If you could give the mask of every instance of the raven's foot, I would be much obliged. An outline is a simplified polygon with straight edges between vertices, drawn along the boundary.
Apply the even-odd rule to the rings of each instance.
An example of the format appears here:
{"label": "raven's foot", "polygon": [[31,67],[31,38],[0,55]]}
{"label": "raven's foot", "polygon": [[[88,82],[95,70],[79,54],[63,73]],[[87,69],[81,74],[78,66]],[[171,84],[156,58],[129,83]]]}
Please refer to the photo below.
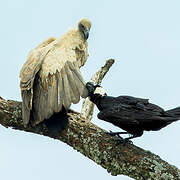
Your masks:
{"label": "raven's foot", "polygon": [[111,132],[106,132],[107,135],[108,133],[108,135],[117,137],[116,142],[117,145],[121,144],[122,145],[128,144],[132,144],[134,143],[130,140],[128,139],[130,138],[123,138],[119,135],[122,134],[130,134],[126,132],[115,132],[109,131]]}

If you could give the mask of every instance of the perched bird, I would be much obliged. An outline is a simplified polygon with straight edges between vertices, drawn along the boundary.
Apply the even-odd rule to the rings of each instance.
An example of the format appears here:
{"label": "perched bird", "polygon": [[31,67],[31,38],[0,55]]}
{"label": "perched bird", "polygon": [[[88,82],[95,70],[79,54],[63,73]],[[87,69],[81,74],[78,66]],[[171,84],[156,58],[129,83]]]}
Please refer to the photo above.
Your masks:
{"label": "perched bird", "polygon": [[109,122],[116,126],[117,126],[126,131],[126,132],[114,132],[108,133],[112,135],[126,134],[130,134],[130,137],[124,139],[120,137],[120,142],[125,143],[129,141],[129,139],[142,136],[144,130],[149,131],[157,131],[175,121],[180,120],[180,107],[175,108],[167,111],[165,111],[160,107],[154,104],[149,103],[147,99],[138,98],[129,96],[119,96],[117,97],[107,96],[104,90],[101,86],[97,85],[95,86],[93,83],[89,82],[86,85],[88,90],[90,99],[93,103],[95,103],[100,112],[97,115],[99,119]]}
{"label": "perched bird", "polygon": [[46,40],[30,52],[25,63],[22,68],[20,74],[21,79],[20,84],[22,99],[22,117],[25,128],[29,123],[33,126],[49,118],[53,115],[60,112],[63,108],[66,112],[72,103],[76,104],[80,101],[80,96],[84,98],[87,97],[88,93],[85,82],[82,76],[80,71],[80,67],[84,65],[88,57],[88,45],[87,41],[89,33],[91,26],[91,22],[87,19],[81,19],[78,24],[78,28],[69,30],[68,32],[61,37],[56,39],[57,38],[52,37]]}

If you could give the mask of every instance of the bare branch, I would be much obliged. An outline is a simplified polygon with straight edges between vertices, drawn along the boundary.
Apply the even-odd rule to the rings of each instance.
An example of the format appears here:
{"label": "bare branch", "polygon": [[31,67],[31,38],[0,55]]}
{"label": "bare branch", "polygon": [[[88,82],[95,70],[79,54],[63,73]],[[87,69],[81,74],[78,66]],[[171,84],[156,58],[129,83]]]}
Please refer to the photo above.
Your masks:
{"label": "bare branch", "polygon": [[[90,81],[94,83],[94,84],[98,84],[101,85],[102,80],[113,64],[114,63],[114,59],[111,59],[107,60],[104,66],[100,68],[100,70],[95,73],[91,78]],[[85,118],[85,119],[90,121],[91,120],[93,115],[94,105],[89,99],[90,98],[86,98],[83,102],[82,108],[81,111],[81,116]]]}

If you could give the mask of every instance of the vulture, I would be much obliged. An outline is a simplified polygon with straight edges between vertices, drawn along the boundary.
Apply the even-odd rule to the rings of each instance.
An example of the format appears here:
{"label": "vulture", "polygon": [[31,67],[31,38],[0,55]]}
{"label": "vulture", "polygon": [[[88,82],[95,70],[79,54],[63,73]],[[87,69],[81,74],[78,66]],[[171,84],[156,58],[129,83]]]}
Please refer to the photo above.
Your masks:
{"label": "vulture", "polygon": [[91,27],[91,23],[88,19],[84,18],[79,21],[77,29],[72,29],[59,38],[52,37],[48,39],[43,42],[38,46],[29,52],[27,59],[22,68],[20,72],[20,84],[22,100],[22,117],[24,126],[27,127],[28,123],[34,126],[40,123],[45,120],[49,119],[51,116],[60,112],[64,109],[66,111],[69,109],[71,104],[75,104],[79,102],[80,97],[85,98],[89,95],[87,90],[85,81],[84,81],[80,71],[80,67],[84,65],[88,57],[88,45],[87,41],[89,33]]}
{"label": "vulture", "polygon": [[[102,87],[98,85],[95,85],[89,81],[86,85],[88,91],[88,95],[91,101],[96,105],[100,112],[97,115],[99,119],[109,122],[118,127],[126,131],[124,132],[111,132],[107,134],[114,135],[118,135],[120,143],[132,142],[128,140],[130,139],[142,136],[144,131],[156,131],[161,129],[175,121],[180,120],[180,107],[165,111],[165,110],[155,104],[149,103],[148,99],[145,99],[128,96],[120,96],[116,97],[108,96],[107,95]],[[131,136],[127,138],[123,138],[119,136],[121,134],[130,134]]]}

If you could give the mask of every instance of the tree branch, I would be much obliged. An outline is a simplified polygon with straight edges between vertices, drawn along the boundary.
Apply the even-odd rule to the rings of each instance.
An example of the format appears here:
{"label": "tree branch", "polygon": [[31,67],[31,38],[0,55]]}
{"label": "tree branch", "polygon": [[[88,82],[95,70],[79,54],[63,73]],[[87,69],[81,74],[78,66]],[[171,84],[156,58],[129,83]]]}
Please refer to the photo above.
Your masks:
{"label": "tree branch", "polygon": [[[95,84],[101,85],[102,80],[113,64],[114,63],[114,59],[111,59],[107,60],[104,66],[100,68],[100,70],[95,73],[90,80],[92,82]],[[81,111],[81,116],[90,121],[91,120],[93,115],[94,105],[89,99],[90,98],[86,98],[83,102],[82,108]]]}
{"label": "tree branch", "polygon": [[98,164],[104,168],[113,175],[119,175],[121,174],[126,175],[135,179],[140,179],[144,180],[151,179],[166,179],[170,180],[175,179],[180,179],[180,170],[174,166],[169,164],[163,160],[158,156],[142,149],[134,145],[129,144],[125,146],[117,145],[116,141],[116,137],[112,137],[106,134],[104,130],[98,127],[92,123],[88,120],[82,117],[80,113],[70,110],[68,114],[68,119],[69,121],[66,129],[60,133],[55,134],[49,131],[44,123],[42,123],[35,127],[30,127],[24,128],[21,115],[21,102],[9,100],[7,101],[0,97],[0,124],[6,127],[10,127],[16,129],[34,133],[46,136],[60,140],[69,145]]}

